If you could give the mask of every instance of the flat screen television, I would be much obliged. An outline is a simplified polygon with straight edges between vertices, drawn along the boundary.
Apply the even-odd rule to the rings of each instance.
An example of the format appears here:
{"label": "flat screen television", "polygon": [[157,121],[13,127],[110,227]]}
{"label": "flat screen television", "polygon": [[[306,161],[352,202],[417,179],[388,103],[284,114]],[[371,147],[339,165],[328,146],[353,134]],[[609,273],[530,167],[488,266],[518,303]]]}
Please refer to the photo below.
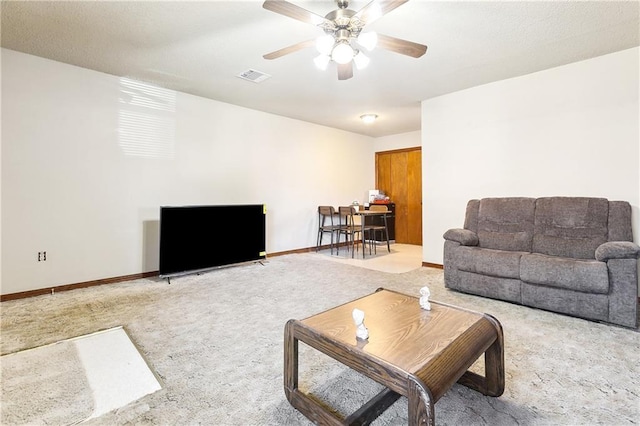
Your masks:
{"label": "flat screen television", "polygon": [[215,205],[193,206],[161,206],[160,211],[160,234],[159,273],[161,277],[166,277],[207,270],[219,267],[253,261],[258,261],[266,258],[266,243],[265,239],[266,213],[264,204],[254,205]]}

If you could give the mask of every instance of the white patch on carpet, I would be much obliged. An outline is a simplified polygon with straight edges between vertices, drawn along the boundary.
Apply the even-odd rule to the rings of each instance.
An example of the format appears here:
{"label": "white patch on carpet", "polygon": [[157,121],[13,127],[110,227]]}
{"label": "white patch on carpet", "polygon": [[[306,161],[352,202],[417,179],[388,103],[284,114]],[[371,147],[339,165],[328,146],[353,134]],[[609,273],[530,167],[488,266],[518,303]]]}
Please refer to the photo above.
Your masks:
{"label": "white patch on carpet", "polygon": [[74,424],[97,417],[135,401],[160,389],[161,385],[123,328],[118,327],[15,353],[2,356],[2,393],[0,398],[2,409],[2,423],[11,424]]}
{"label": "white patch on carpet", "polygon": [[162,388],[160,384],[123,328],[118,327],[112,329],[73,339],[86,374],[87,379],[93,393],[94,401],[94,410],[90,418],[95,418],[112,410],[122,407]]}

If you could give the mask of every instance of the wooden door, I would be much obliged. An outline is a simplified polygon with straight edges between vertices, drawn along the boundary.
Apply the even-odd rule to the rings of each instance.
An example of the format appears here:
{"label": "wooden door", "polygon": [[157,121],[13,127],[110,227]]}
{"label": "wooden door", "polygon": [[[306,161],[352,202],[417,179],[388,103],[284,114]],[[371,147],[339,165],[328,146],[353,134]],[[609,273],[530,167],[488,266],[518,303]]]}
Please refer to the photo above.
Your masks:
{"label": "wooden door", "polygon": [[380,152],[376,153],[376,189],[383,191],[396,204],[395,215],[395,242],[400,243],[422,245],[422,189],[421,166],[421,147],[408,149]]}

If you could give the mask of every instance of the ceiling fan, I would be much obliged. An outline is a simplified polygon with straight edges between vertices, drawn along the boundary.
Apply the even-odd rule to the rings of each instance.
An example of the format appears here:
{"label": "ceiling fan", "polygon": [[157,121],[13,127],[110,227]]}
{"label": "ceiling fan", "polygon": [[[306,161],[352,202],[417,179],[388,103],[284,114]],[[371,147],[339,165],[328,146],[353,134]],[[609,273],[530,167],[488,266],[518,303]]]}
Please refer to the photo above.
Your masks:
{"label": "ceiling fan", "polygon": [[361,51],[360,46],[371,51],[375,46],[394,52],[416,58],[421,57],[427,51],[427,46],[409,41],[372,32],[362,32],[365,25],[370,24],[384,15],[407,2],[409,0],[373,0],[357,12],[348,8],[349,0],[336,0],[338,8],[323,17],[287,1],[283,0],[265,0],[263,7],[268,10],[321,28],[325,34],[317,39],[300,42],[264,55],[264,59],[275,59],[283,56],[315,45],[321,54],[313,60],[318,68],[325,69],[331,61],[337,62],[338,80],[347,80],[353,76],[353,63],[360,70],[368,64],[369,60]]}

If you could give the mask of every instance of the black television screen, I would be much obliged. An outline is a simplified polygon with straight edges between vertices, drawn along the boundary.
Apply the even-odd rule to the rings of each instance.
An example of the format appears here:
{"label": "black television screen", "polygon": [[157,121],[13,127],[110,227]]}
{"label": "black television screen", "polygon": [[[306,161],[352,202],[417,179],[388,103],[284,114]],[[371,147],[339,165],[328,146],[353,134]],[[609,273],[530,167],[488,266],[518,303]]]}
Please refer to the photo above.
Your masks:
{"label": "black television screen", "polygon": [[256,205],[224,205],[165,207],[160,207],[160,238],[159,269],[160,276],[177,275],[266,258],[265,225],[266,217],[264,204]]}

